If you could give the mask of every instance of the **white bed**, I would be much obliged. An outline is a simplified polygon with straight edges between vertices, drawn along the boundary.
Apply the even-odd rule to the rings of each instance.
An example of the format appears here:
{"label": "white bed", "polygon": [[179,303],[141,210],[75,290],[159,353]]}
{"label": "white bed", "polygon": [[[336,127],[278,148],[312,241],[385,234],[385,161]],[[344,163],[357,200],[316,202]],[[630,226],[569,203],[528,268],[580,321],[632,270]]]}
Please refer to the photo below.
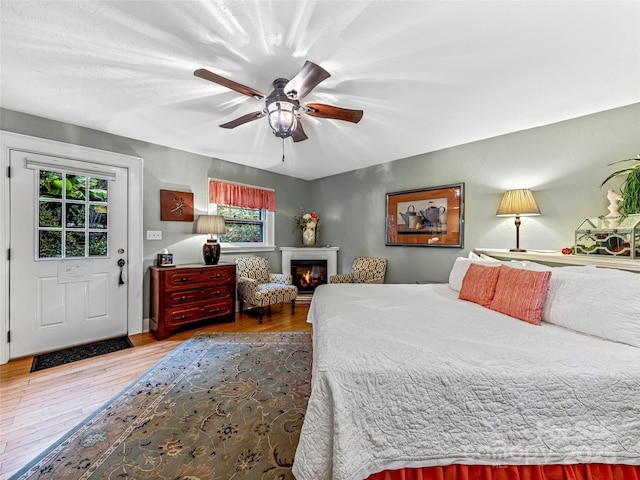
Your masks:
{"label": "white bed", "polygon": [[[544,322],[539,327],[458,298],[458,292],[446,284],[418,285],[325,285],[316,289],[307,319],[313,324],[314,352],[311,395],[292,471],[297,480],[359,480],[381,470],[454,464],[487,465],[573,464],[577,463],[640,464],[640,348],[582,333]],[[605,294],[598,301],[608,301]]]}

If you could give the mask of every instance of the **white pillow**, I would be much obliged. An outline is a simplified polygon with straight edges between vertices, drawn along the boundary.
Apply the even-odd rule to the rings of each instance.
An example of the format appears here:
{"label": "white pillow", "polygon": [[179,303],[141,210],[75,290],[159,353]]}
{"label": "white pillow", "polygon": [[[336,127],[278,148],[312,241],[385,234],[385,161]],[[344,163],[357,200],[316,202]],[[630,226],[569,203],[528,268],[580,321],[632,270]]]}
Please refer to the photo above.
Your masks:
{"label": "white pillow", "polygon": [[459,292],[462,286],[462,282],[470,264],[475,263],[490,266],[498,266],[502,263],[494,259],[488,260],[477,258],[472,259],[463,257],[457,257],[450,272],[449,279],[449,287]]}
{"label": "white pillow", "polygon": [[640,274],[621,275],[615,271],[609,275],[566,271],[562,268],[553,270],[549,284],[547,296],[542,311],[542,321],[554,324],[570,329],[614,341],[640,347]]}

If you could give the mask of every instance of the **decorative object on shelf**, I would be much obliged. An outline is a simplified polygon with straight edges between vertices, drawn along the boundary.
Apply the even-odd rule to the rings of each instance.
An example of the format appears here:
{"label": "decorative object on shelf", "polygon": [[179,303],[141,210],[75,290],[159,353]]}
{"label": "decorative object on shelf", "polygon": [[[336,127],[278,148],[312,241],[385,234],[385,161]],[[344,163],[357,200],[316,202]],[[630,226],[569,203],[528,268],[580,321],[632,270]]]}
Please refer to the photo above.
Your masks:
{"label": "decorative object on shelf", "polygon": [[196,233],[201,234],[207,234],[211,235],[203,246],[203,254],[204,260],[206,265],[216,265],[220,259],[221,248],[215,236],[213,235],[225,233],[226,228],[224,218],[220,215],[199,215],[196,224]]}
{"label": "decorative object on shelf", "polygon": [[[629,257],[633,259],[640,254],[640,214],[617,217],[613,219],[604,216],[598,217],[592,217],[585,219],[575,231],[575,243],[574,250],[576,254],[599,255],[607,255]],[[615,226],[611,225],[611,220],[615,220]]]}
{"label": "decorative object on shelf", "polygon": [[627,175],[621,186],[621,193],[623,198],[622,203],[622,208],[625,215],[640,214],[640,154],[634,159],[626,159],[611,163],[609,165],[614,165],[618,163],[629,162],[636,162],[635,165],[623,168],[612,173],[602,182],[601,187],[605,185],[610,180],[621,175]]}
{"label": "decorative object on shelf", "polygon": [[502,198],[497,211],[496,216],[515,216],[516,236],[516,248],[509,250],[513,252],[526,252],[526,250],[520,248],[520,243],[519,230],[521,223],[520,216],[527,216],[540,215],[540,211],[532,192],[530,189],[515,189],[506,191]]}
{"label": "decorative object on shelf", "polygon": [[609,189],[607,193],[607,198],[610,203],[608,207],[609,213],[607,216],[609,218],[621,216],[620,210],[621,206],[619,203],[623,201],[623,197],[612,189]]}
{"label": "decorative object on shelf", "polygon": [[183,192],[168,190],[160,190],[161,208],[161,221],[187,221],[192,222],[194,219],[193,196],[193,192]]}
{"label": "decorative object on shelf", "polygon": [[294,217],[296,224],[296,226],[302,230],[302,245],[306,247],[313,247],[316,243],[316,234],[319,218],[318,214],[313,211],[309,213],[305,213],[303,207],[301,207],[301,212],[300,216]]}
{"label": "decorative object on shelf", "polygon": [[608,207],[609,213],[605,218],[607,219],[607,222],[611,228],[616,228],[619,224],[622,215],[620,211],[621,205],[619,203],[623,201],[623,197],[612,189],[609,189],[607,193],[607,198],[610,203]]}
{"label": "decorative object on shelf", "polygon": [[431,246],[458,247],[463,248],[463,227],[464,183],[387,193],[386,218],[386,246]]}
{"label": "decorative object on shelf", "polygon": [[157,265],[160,266],[166,267],[167,266],[174,266],[173,261],[173,254],[169,253],[166,249],[162,253],[157,255]]}

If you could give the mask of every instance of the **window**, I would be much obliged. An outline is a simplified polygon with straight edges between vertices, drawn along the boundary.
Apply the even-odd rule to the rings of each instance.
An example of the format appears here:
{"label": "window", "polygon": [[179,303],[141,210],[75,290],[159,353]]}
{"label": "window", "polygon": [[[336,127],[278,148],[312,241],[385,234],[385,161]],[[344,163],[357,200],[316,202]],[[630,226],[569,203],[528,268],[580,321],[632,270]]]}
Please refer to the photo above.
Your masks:
{"label": "window", "polygon": [[72,258],[103,257],[108,255],[108,180],[56,171],[39,170],[38,175],[39,180],[37,244],[38,258]]}
{"label": "window", "polygon": [[209,188],[210,198],[209,213],[221,215],[225,218],[226,232],[218,237],[223,249],[239,251],[273,250],[275,246],[274,238],[275,212],[275,191],[267,189],[215,180],[210,180]]}
{"label": "window", "polygon": [[263,218],[265,213],[263,210],[228,206],[222,205],[218,205],[217,210],[218,215],[222,215],[225,219],[226,233],[219,236],[219,241],[226,243],[259,243],[263,242],[264,236],[264,222]]}

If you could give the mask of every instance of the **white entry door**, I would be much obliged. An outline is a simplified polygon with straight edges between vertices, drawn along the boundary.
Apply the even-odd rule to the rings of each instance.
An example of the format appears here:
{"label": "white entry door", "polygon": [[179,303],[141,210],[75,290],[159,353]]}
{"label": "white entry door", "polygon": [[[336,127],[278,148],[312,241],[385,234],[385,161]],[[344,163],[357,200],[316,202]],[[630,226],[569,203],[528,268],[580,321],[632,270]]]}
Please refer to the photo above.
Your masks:
{"label": "white entry door", "polygon": [[10,358],[16,358],[126,334],[127,326],[127,169],[18,151],[12,151],[10,157],[10,274],[9,278],[10,302],[9,310]]}

